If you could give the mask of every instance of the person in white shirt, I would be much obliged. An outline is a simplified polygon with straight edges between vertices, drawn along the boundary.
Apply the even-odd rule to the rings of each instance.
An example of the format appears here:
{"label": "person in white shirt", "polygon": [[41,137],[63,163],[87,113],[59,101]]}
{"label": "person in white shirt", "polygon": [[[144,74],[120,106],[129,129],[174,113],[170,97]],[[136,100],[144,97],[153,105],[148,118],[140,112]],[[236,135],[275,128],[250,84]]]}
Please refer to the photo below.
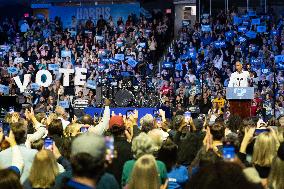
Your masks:
{"label": "person in white shirt", "polygon": [[16,57],[14,60],[14,64],[24,63],[24,60],[21,56],[20,52],[17,52]]}
{"label": "person in white shirt", "polygon": [[195,82],[196,78],[197,79],[195,75],[193,73],[191,69],[189,69],[187,74],[185,76],[186,78],[187,76],[190,82],[191,83]]}
{"label": "person in white shirt", "polygon": [[216,56],[213,61],[214,67],[218,69],[218,70],[222,70],[221,69],[223,65],[223,53],[221,49],[221,56],[217,55]]}
{"label": "person in white shirt", "polygon": [[232,73],[230,79],[228,87],[249,87],[250,75],[248,71],[244,71],[242,68],[242,63],[238,61],[237,60],[235,67],[236,65],[236,72]]}

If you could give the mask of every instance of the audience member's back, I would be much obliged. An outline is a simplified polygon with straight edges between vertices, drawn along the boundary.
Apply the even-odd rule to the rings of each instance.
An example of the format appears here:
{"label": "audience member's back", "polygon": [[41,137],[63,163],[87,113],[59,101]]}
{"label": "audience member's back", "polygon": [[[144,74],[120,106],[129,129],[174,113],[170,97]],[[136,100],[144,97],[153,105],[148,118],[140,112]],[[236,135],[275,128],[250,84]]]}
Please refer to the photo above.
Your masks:
{"label": "audience member's back", "polygon": [[133,157],[131,150],[131,143],[128,142],[126,138],[124,133],[125,131],[125,127],[123,122],[123,118],[120,116],[112,116],[110,120],[109,131],[113,134],[114,138],[114,144],[115,156],[108,168],[108,172],[112,173],[116,178],[119,184],[121,182],[122,170],[122,168],[125,162],[132,159]]}
{"label": "audience member's back", "polygon": [[202,141],[205,135],[202,131],[201,132],[203,122],[195,118],[194,123],[195,121],[195,126],[197,129],[197,131],[187,131],[185,132],[183,131],[187,129],[187,125],[181,132],[178,131],[175,136],[174,139],[175,143],[178,144],[179,148],[178,149],[178,163],[186,166],[191,164],[191,163],[194,159],[197,153],[202,146]]}
{"label": "audience member's back", "polygon": [[195,174],[193,176],[190,180],[186,188],[191,189],[220,189],[224,188],[225,189],[259,189],[263,188],[261,185],[257,184],[250,183],[246,178],[240,166],[234,163],[224,162],[217,162],[217,163],[206,166],[201,169]]}

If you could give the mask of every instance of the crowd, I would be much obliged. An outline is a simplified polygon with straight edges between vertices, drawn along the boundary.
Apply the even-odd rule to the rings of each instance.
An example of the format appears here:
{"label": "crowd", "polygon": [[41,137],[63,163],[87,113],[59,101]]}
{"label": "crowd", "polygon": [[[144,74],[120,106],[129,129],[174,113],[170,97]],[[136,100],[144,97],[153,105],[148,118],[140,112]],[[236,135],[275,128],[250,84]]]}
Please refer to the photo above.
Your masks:
{"label": "crowd", "polygon": [[66,111],[61,106],[56,107],[55,112],[48,115],[41,113],[35,114],[33,108],[27,108],[22,118],[18,112],[9,113],[1,123],[0,132],[1,149],[0,154],[0,187],[7,189],[55,188],[86,189],[96,188],[113,189],[138,189],[211,188],[259,188],[280,189],[284,188],[283,181],[284,171],[284,116],[280,117],[275,126],[260,119],[253,118],[241,119],[237,116],[230,116],[229,121],[225,124],[223,117],[219,117],[212,123],[208,116],[195,118],[186,114],[182,110],[178,110],[172,120],[167,119],[164,112],[161,108],[154,118],[150,113],[138,120],[139,111],[135,110],[127,115],[116,115],[110,112],[110,100],[105,100],[103,117],[99,120],[95,120],[89,115],[85,115],[79,119],[75,118],[68,122]]}
{"label": "crowd", "polygon": [[[180,30],[178,38],[174,41],[169,49],[162,66],[160,86],[160,92],[165,102],[169,102],[171,106],[180,109],[184,109],[184,107],[195,107],[195,110],[206,115],[212,106],[211,113],[220,108],[219,113],[224,113],[228,111],[229,103],[225,100],[226,92],[225,87],[228,87],[230,76],[235,70],[235,62],[239,61],[243,65],[243,69],[250,72],[250,87],[254,87],[255,97],[251,105],[251,110],[252,116],[260,115],[265,120],[271,119],[275,112],[275,117],[279,117],[283,113],[283,85],[284,81],[283,72],[283,60],[277,61],[276,56],[284,54],[283,41],[284,37],[283,22],[283,17],[277,17],[273,14],[261,15],[238,14],[232,10],[228,16],[222,11],[215,17],[210,17],[204,14],[201,19],[201,23],[196,23],[193,28],[185,26]],[[254,25],[253,20],[258,20],[260,26]],[[266,27],[266,31],[260,31],[258,27]],[[216,109],[214,102],[218,107]]]}
{"label": "crowd", "polygon": [[[48,98],[54,97],[55,101],[60,100],[65,100],[72,103],[71,96],[79,97],[88,100],[88,106],[100,106],[103,98],[113,98],[118,89],[127,89],[131,93],[140,94],[154,92],[152,84],[147,84],[147,91],[144,87],[151,76],[156,72],[158,59],[163,52],[164,48],[171,38],[172,27],[167,15],[156,13],[151,19],[130,14],[127,20],[120,19],[115,23],[111,17],[107,18],[100,17],[95,23],[91,17],[85,22],[72,17],[72,27],[68,28],[63,28],[61,19],[57,16],[54,21],[35,17],[23,18],[16,22],[15,19],[5,19],[0,23],[1,43],[1,58],[0,62],[1,70],[0,84],[4,86],[0,92],[5,95],[18,96],[21,104],[28,103],[36,105],[40,101],[44,101],[46,106],[51,105]],[[57,69],[61,68],[86,68],[88,69],[86,86],[74,86],[74,75],[70,80],[71,82],[70,87],[63,87],[62,76]],[[52,72],[53,76],[53,82],[48,88],[44,88],[34,85],[36,74],[40,70],[48,70]],[[19,89],[15,83],[13,76],[19,76],[23,82],[24,74],[31,74],[31,80],[24,95],[20,93]],[[103,97],[96,97],[96,88]],[[41,111],[45,112],[47,108],[42,106]],[[47,79],[44,77],[40,79],[44,82]]]}
{"label": "crowd", "polygon": [[[196,23],[193,28],[183,27],[178,38],[173,42],[161,66],[162,70],[158,73],[153,69],[158,63],[158,55],[165,44],[169,23],[167,17],[149,20],[131,15],[126,22],[120,20],[115,24],[110,17],[108,21],[101,17],[95,25],[91,18],[84,24],[73,18],[73,27],[66,30],[62,30],[60,18],[50,21],[32,18],[18,22],[5,20],[1,26],[2,36],[6,43],[2,61],[1,74],[1,85],[9,86],[8,95],[21,97],[12,76],[32,73],[31,91],[24,92],[23,103],[29,103],[20,112],[9,110],[0,124],[0,188],[11,189],[52,188],[75,189],[139,189],[230,188],[234,189],[253,188],[284,189],[284,156],[283,71],[274,65],[275,56],[283,53],[283,18],[276,22],[273,15],[260,17],[270,32],[258,33],[253,40],[240,32],[233,18],[239,14],[232,10],[229,15],[222,12],[214,18],[204,16],[201,23]],[[90,106],[97,100],[94,90],[88,90],[89,86],[81,87],[76,86],[62,87],[61,77],[57,69],[53,69],[54,83],[47,88],[32,89],[32,85],[36,71],[49,68],[50,64],[65,68],[88,67],[88,80],[94,80],[100,85],[100,78],[105,78],[122,77],[122,71],[134,75],[139,86],[145,86],[140,83],[150,76],[151,82],[162,100],[160,110],[153,115],[151,111],[139,120],[138,111],[134,110],[125,115],[115,115],[110,109],[114,102],[106,98],[102,103],[103,111],[102,116],[93,117],[89,115],[71,116],[68,108],[61,107],[58,102],[70,98],[85,99]],[[243,120],[238,116],[230,114],[228,102],[225,98],[225,90],[236,61],[240,61],[245,69],[251,73],[251,86],[255,88],[255,98],[251,106],[252,116]],[[117,54],[124,54],[129,59],[118,61]],[[16,68],[17,73],[8,73],[8,67]],[[260,65],[251,59],[261,60]],[[274,98],[276,114],[274,116]],[[253,25],[250,30],[255,30]]]}

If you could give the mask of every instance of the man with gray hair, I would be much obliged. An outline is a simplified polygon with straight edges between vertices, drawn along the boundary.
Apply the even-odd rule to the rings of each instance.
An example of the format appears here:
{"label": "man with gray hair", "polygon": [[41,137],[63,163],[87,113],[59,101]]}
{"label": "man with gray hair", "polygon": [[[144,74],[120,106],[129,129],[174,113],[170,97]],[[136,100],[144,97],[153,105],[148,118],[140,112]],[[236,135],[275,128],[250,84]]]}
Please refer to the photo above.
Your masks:
{"label": "man with gray hair", "polygon": [[142,132],[148,133],[150,130],[154,129],[154,118],[151,114],[147,114],[140,119],[141,131]]}

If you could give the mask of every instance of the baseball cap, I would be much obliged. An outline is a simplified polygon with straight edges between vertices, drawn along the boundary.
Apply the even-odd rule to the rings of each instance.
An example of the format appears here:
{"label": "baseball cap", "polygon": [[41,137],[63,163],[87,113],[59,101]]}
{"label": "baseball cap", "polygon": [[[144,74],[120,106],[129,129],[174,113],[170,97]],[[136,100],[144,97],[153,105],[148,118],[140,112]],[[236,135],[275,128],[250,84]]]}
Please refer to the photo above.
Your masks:
{"label": "baseball cap", "polygon": [[71,146],[71,156],[74,156],[80,153],[86,153],[90,155],[97,160],[103,159],[105,155],[106,148],[105,145],[105,141],[103,137],[89,132],[85,133],[84,133],[75,138]]}
{"label": "baseball cap", "polygon": [[123,116],[122,118],[122,116],[114,115],[116,116],[112,116],[110,119],[109,124],[109,128],[111,128],[115,125],[120,126],[120,127],[124,126]]}

